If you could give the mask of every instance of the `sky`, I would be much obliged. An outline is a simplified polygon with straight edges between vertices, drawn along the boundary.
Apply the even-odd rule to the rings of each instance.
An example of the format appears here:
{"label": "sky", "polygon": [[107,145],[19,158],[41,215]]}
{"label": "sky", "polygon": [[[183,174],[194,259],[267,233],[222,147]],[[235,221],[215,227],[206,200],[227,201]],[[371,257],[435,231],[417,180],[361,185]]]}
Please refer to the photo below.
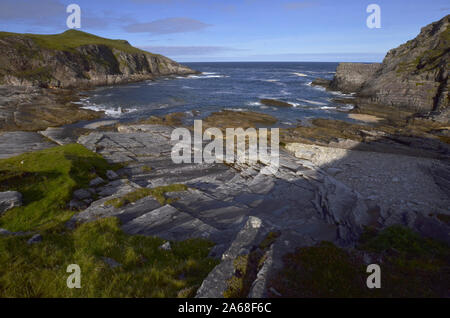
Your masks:
{"label": "sky", "polygon": [[[272,0],[80,0],[0,0],[0,30],[9,32],[55,34],[67,30],[66,20],[69,15],[65,10],[70,3],[78,4],[81,9],[81,30],[107,38],[126,39],[134,46],[156,53],[162,54],[181,62],[222,61],[267,61],[380,62],[389,50],[415,37],[423,26],[440,19],[450,13],[450,2],[446,0],[338,0],[308,0],[304,1]],[[368,28],[366,22],[370,14],[365,11],[370,4],[377,4],[381,10],[381,28]]]}

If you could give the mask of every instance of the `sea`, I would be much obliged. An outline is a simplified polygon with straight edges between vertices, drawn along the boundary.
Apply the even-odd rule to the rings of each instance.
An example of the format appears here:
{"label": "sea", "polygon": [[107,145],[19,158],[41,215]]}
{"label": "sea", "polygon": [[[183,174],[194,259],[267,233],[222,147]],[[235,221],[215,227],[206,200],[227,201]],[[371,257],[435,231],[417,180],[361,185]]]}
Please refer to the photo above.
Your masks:
{"label": "sea", "polygon": [[[279,120],[278,126],[291,126],[312,118],[327,118],[349,120],[348,111],[352,109],[352,105],[332,102],[335,97],[352,97],[339,92],[330,92],[321,87],[312,86],[311,82],[316,78],[333,79],[338,63],[306,62],[206,62],[204,63],[183,63],[191,68],[202,73],[197,75],[168,77],[131,84],[103,87],[88,91],[80,101],[83,108],[105,112],[106,116],[124,122],[134,121],[156,115],[160,116],[175,112],[185,112],[187,119],[200,119],[222,109],[237,111],[252,111],[264,113],[274,116]],[[275,99],[290,103],[294,107],[278,107],[263,105],[260,99]]]}

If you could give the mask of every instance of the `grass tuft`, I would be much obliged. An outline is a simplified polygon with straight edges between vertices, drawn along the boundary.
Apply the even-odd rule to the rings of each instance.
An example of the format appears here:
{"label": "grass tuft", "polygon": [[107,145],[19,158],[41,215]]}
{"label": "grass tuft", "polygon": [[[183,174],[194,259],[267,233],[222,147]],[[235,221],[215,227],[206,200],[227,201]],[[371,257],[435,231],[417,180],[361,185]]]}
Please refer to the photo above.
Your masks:
{"label": "grass tuft", "polygon": [[153,196],[161,205],[170,204],[174,199],[164,197],[166,192],[176,192],[185,191],[189,188],[183,184],[174,184],[172,185],[164,186],[153,188],[142,188],[127,194],[119,198],[112,199],[104,203],[107,206],[113,206],[119,208],[123,206],[137,201],[148,196]]}
{"label": "grass tuft", "polygon": [[77,144],[73,144],[51,148],[36,152],[23,154],[12,158],[0,160],[0,191],[17,191],[23,194],[23,206],[15,208],[5,213],[0,219],[0,227],[13,231],[25,231],[47,229],[68,219],[74,214],[65,207],[72,197],[72,192],[79,188],[84,188],[89,185],[89,181],[98,175],[105,177],[106,170],[115,168],[110,165],[100,156]]}
{"label": "grass tuft", "polygon": [[[203,280],[217,263],[217,261],[207,257],[213,243],[205,240],[195,239],[179,242],[171,242],[172,250],[166,251],[158,248],[165,241],[158,238],[126,235],[120,228],[118,218],[105,218],[94,222],[83,224],[73,231],[65,233],[44,230],[42,243],[31,245],[26,244],[28,237],[0,237],[0,297],[183,297],[192,296]],[[81,289],[69,289],[65,283],[70,273],[65,273],[69,264],[79,264],[81,271]],[[111,268],[102,259],[106,257],[111,258],[120,263],[121,267]]]}

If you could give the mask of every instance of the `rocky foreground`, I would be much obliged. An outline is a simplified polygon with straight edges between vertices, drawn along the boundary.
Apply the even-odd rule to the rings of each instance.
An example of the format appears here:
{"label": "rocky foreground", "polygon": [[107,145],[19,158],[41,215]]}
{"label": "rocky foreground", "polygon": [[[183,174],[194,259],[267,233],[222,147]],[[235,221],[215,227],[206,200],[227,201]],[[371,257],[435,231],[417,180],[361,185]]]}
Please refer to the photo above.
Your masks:
{"label": "rocky foreground", "polygon": [[[116,131],[94,131],[78,138],[78,143],[100,154],[110,162],[125,165],[122,169],[110,174],[107,179],[92,180],[90,188],[75,191],[69,207],[80,210],[66,225],[69,229],[100,218],[113,217],[120,218],[125,233],[160,237],[169,241],[180,241],[192,238],[206,238],[216,243],[210,255],[221,260],[220,264],[210,273],[197,292],[197,297],[223,297],[230,288],[229,283],[236,274],[236,260],[245,255],[250,255],[262,244],[266,244],[256,275],[252,277],[247,297],[263,297],[276,294],[272,282],[277,272],[284,267],[283,257],[298,247],[314,246],[324,240],[346,248],[354,246],[366,227],[381,229],[396,224],[407,226],[428,237],[450,242],[450,225],[443,220],[450,214],[449,180],[450,168],[448,161],[437,158],[371,151],[329,146],[325,147],[297,142],[286,144],[280,155],[280,167],[274,176],[268,166],[262,162],[254,164],[174,164],[170,156],[173,143],[170,138],[173,127],[144,124],[118,127]],[[33,148],[40,149],[56,145],[34,133],[18,133],[0,135],[1,154],[9,152],[9,156]],[[122,205],[112,204],[118,200],[143,189],[155,189],[180,183],[187,188],[164,194],[169,201],[162,202],[153,196],[146,196]],[[10,146],[11,139],[23,138],[22,150]],[[50,136],[60,144],[74,142],[58,138],[58,132]]]}

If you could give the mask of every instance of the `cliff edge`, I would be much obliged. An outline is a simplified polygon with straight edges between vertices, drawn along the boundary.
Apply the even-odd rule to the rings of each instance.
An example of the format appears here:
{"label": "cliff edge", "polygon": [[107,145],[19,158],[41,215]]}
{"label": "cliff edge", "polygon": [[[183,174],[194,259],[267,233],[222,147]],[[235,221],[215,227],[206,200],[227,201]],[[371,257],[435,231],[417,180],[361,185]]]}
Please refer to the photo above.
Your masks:
{"label": "cliff edge", "polygon": [[450,114],[449,103],[449,90],[448,71],[450,67],[450,14],[445,17],[423,28],[417,37],[398,47],[389,51],[381,64],[341,63],[338,67],[334,79],[330,81],[319,79],[312,84],[324,86],[331,90],[336,90],[348,93],[356,93],[358,106],[371,105],[379,105],[388,106],[407,111],[422,113],[429,113],[447,120]]}
{"label": "cliff edge", "polygon": [[449,92],[448,71],[450,67],[450,14],[446,17],[423,28],[416,38],[388,52],[378,72],[369,80],[365,82],[359,92],[359,96],[372,103],[408,108],[418,112],[445,111],[449,104]]}
{"label": "cliff edge", "polygon": [[69,30],[61,34],[51,35],[20,34],[4,32],[0,32],[0,48],[2,53],[0,57],[0,85],[29,86],[68,88],[117,84],[139,81],[167,75],[184,75],[197,73],[187,67],[177,63],[166,57],[141,50],[130,45],[127,41],[106,39],[84,32],[73,30]]}

